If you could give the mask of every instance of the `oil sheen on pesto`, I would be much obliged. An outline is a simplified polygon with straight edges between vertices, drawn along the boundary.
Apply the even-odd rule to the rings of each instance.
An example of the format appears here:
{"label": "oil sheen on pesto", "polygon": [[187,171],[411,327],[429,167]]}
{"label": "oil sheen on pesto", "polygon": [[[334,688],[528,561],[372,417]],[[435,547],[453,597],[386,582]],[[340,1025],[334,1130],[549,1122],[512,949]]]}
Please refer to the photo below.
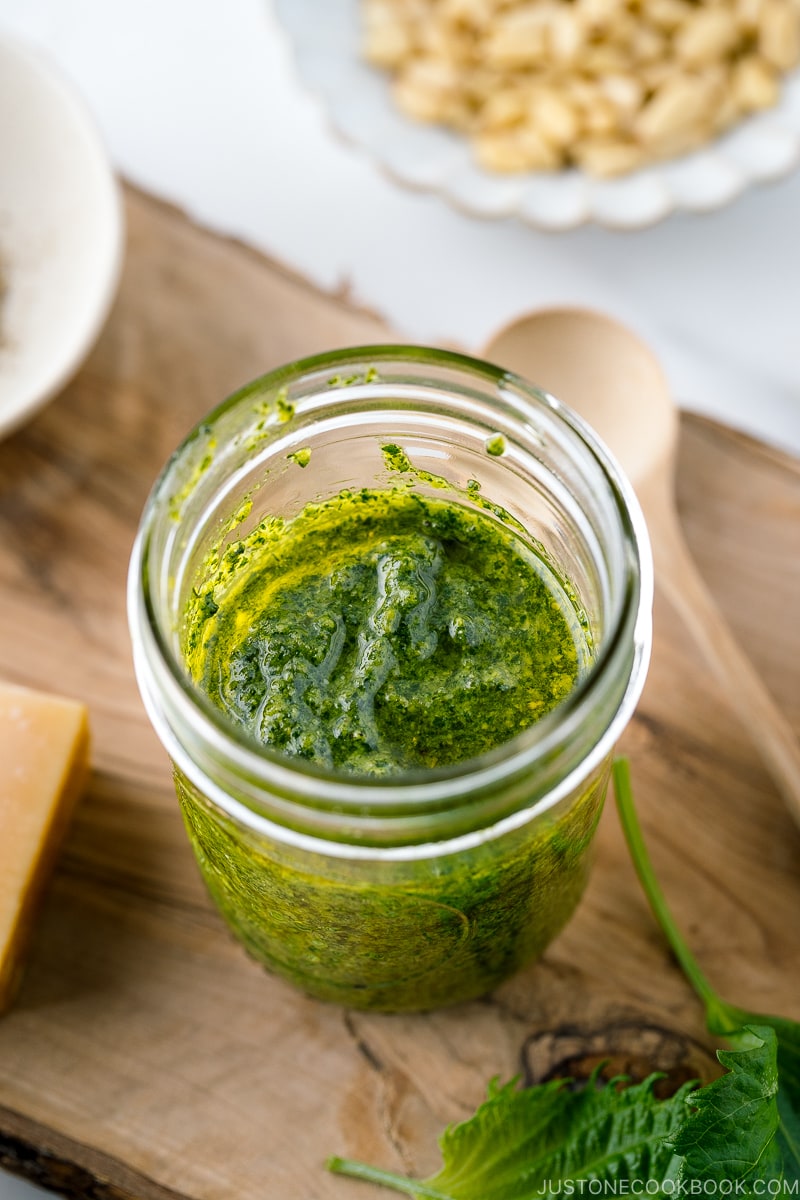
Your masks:
{"label": "oil sheen on pesto", "polygon": [[306,508],[293,520],[268,522],[226,551],[225,581],[197,597],[188,614],[184,642],[193,679],[234,722],[274,751],[360,777],[383,777],[450,765],[481,755],[513,738],[556,706],[573,688],[588,656],[574,609],[555,575],[517,533],[490,514],[448,498],[428,497],[409,488],[350,491]]}

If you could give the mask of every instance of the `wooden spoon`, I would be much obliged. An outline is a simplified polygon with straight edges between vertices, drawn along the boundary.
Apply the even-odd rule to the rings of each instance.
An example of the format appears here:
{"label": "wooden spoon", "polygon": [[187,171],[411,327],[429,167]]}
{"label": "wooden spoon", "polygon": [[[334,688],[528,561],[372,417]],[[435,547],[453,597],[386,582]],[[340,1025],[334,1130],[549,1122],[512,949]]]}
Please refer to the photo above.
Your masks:
{"label": "wooden spoon", "polygon": [[484,357],[523,376],[558,397],[586,419],[615,454],[633,484],[645,514],[652,541],[657,583],[683,620],[698,647],[760,751],[764,762],[799,826],[800,822],[800,744],[732,633],[703,582],[684,540],[674,498],[674,485],[679,417],[661,366],[648,347],[624,326],[598,313],[577,309],[550,310],[529,314],[505,328],[486,345]]}

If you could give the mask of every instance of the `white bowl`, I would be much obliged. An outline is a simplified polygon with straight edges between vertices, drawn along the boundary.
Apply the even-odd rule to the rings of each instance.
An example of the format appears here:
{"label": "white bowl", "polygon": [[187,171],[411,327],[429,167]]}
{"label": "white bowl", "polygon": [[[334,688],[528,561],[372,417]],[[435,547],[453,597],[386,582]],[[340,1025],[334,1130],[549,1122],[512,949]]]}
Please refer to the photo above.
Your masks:
{"label": "white bowl", "polygon": [[90,350],[104,322],[115,293],[121,267],[123,225],[120,193],[97,131],[81,101],[46,60],[24,46],[5,37],[0,38],[0,320],[0,437],[26,420],[66,384]]}
{"label": "white bowl", "polygon": [[544,230],[564,230],[589,222],[620,229],[639,228],[656,223],[677,209],[704,213],[729,203],[753,183],[773,180],[791,171],[800,162],[800,72],[785,81],[780,106],[748,119],[700,151],[611,180],[597,180],[573,168],[555,174],[495,175],[475,166],[467,139],[441,128],[421,124],[404,117],[393,104],[387,75],[366,65],[360,57],[360,0],[274,0],[276,10],[291,39],[301,79],[322,99],[335,130],[365,150],[395,179],[410,187],[440,193],[459,209],[480,217],[516,217]]}

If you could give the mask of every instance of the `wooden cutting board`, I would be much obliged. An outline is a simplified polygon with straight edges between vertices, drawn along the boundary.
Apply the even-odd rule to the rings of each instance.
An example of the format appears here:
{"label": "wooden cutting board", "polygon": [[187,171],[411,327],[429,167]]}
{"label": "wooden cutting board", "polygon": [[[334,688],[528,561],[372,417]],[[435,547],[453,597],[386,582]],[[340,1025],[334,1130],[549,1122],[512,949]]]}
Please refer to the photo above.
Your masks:
{"label": "wooden cutting board", "polygon": [[[391,1017],[343,1011],[306,998],[253,965],[228,936],[204,893],[179,819],[167,762],[142,710],[132,675],[124,603],[126,562],[145,495],[167,455],[199,416],[242,382],[281,362],[331,347],[386,339],[381,322],[313,289],[243,247],[197,229],[176,211],[129,192],[129,253],[121,294],[101,342],[78,379],[35,422],[0,446],[0,673],[21,683],[72,693],[90,703],[94,734],[94,773],[44,909],[19,1002],[0,1024],[0,1164],[73,1196],[247,1200],[347,1200],[380,1194],[365,1185],[327,1175],[325,1157],[338,1152],[414,1173],[436,1168],[436,1134],[478,1104],[489,1078],[577,1071],[606,1056],[638,1073],[657,1067],[708,1078],[716,1068],[698,1005],[672,962],[642,900],[611,805],[601,823],[596,870],[580,913],[543,958],[486,999],[432,1015]],[[644,700],[624,740],[654,861],[675,910],[712,981],[738,1003],[800,1018],[800,837],[760,765],[758,756],[666,606],[658,604],[655,657]],[[689,538],[711,589],[800,733],[800,464],[707,421],[684,419],[679,494]]]}

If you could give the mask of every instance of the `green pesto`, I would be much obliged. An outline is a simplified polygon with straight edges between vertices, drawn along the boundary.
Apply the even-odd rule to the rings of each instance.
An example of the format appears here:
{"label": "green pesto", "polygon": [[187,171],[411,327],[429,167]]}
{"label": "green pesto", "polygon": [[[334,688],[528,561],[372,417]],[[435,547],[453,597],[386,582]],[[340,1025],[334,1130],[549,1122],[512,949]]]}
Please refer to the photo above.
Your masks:
{"label": "green pesto", "polygon": [[496,457],[502,456],[506,450],[506,442],[504,437],[500,434],[495,434],[487,439],[485,443],[486,452],[491,456]]}
{"label": "green pesto", "polygon": [[275,398],[275,406],[279,422],[284,424],[290,421],[294,415],[295,410],[295,406],[288,398],[288,390],[285,388],[279,391]]}
{"label": "green pesto", "polygon": [[[411,489],[363,490],[311,505],[292,521],[275,523],[225,550],[229,578],[223,586],[199,592],[188,615],[185,642],[188,664],[195,682],[235,723],[272,750],[357,776],[384,777],[454,764],[481,755],[512,739],[556,706],[573,689],[586,656],[577,617],[563,588],[539,556],[512,530],[482,512],[451,500],[427,497]],[[383,449],[395,469],[406,470],[403,453],[393,445]]]}
{"label": "green pesto", "polygon": [[232,931],[257,961],[313,996],[349,1007],[381,1011],[423,1010],[466,1000],[486,993],[543,952],[571,916],[583,892],[590,867],[590,846],[603,803],[608,766],[579,795],[568,798],[555,814],[494,840],[452,854],[405,863],[357,861],[308,853],[243,828],[213,806],[176,770],[176,785],[186,827],[209,891]]}
{"label": "green pesto", "polygon": [[[592,658],[591,647],[569,582],[560,580],[514,520],[482,495],[475,479],[459,494],[439,477],[414,468],[400,446],[382,447],[385,466],[403,477],[393,488],[352,490],[306,508],[291,521],[268,517],[238,540],[229,540],[250,509],[246,504],[226,526],[226,540],[211,553],[189,601],[183,631],[184,656],[195,683],[246,733],[279,752],[359,777],[388,779],[469,759],[509,740],[562,701]],[[482,995],[540,953],[570,918],[586,882],[590,844],[603,801],[607,773],[602,769],[580,793],[518,830],[442,855],[423,853],[413,861],[360,860],[302,849],[237,824],[176,771],[176,784],[186,826],[210,893],[230,927],[255,959],[313,995],[351,1007],[388,1011],[426,1009]],[[515,803],[525,806],[526,784]]]}
{"label": "green pesto", "polygon": [[370,367],[364,372],[355,372],[344,376],[338,374],[330,377],[327,381],[328,388],[341,388],[364,384],[369,384],[375,382],[379,382],[381,378],[380,374],[375,367]]}
{"label": "green pesto", "polygon": [[303,469],[308,466],[311,460],[311,449],[308,447],[304,447],[286,456],[290,460]]}
{"label": "green pesto", "polygon": [[176,493],[171,496],[169,504],[171,519],[176,522],[180,520],[184,503],[194,491],[202,477],[212,464],[216,447],[216,440],[213,436],[210,425],[204,424],[199,426],[192,436],[190,441],[199,441],[204,438],[205,453],[202,458],[196,462],[185,483]]}

